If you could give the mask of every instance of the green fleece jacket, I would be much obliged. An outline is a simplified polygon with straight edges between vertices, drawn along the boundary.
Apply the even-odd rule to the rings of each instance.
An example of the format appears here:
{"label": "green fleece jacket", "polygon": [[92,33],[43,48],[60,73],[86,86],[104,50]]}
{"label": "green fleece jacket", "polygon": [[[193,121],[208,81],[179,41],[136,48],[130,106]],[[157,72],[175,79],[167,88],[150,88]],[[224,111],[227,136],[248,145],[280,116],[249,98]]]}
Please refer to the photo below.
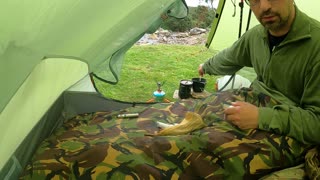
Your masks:
{"label": "green fleece jacket", "polygon": [[296,8],[296,14],[294,22],[289,32],[284,40],[270,52],[268,44],[267,31],[262,25],[258,25],[249,30],[230,47],[220,52],[215,56],[204,63],[203,69],[206,74],[215,75],[229,75],[236,72],[245,66],[249,67],[253,67],[257,75],[257,79],[253,81],[252,86],[254,89],[266,94],[282,103],[272,108],[259,107],[259,129],[265,130],[292,137],[306,144],[320,144],[320,23],[304,14]]}

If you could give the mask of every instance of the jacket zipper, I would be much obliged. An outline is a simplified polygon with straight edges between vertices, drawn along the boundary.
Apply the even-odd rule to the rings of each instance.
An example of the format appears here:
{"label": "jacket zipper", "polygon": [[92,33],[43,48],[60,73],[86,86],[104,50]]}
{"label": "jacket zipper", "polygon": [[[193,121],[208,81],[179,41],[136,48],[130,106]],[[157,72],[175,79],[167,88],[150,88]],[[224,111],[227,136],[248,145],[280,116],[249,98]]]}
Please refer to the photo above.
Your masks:
{"label": "jacket zipper", "polygon": [[278,46],[276,46],[272,47],[272,50],[271,50],[269,58],[265,69],[265,74],[264,72],[265,76],[265,80],[264,78],[263,81],[265,84],[269,84],[269,73],[268,72],[270,71],[268,71],[271,61],[273,55],[277,47]]}

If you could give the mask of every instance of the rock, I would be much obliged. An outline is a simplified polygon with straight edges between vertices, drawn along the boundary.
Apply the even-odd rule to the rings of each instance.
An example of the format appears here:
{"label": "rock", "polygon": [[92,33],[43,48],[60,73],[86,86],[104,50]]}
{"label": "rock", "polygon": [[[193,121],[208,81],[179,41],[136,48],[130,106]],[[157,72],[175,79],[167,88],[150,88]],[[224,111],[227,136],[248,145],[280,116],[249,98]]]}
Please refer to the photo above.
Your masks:
{"label": "rock", "polygon": [[175,33],[171,35],[173,36],[172,37],[180,38],[184,38],[189,37],[189,33]]}
{"label": "rock", "polygon": [[160,36],[170,36],[171,34],[171,32],[167,30],[159,29],[161,30],[159,30],[154,33]]}
{"label": "rock", "polygon": [[203,28],[194,27],[196,28],[192,28],[189,33],[191,35],[196,35],[204,33],[206,33],[206,29],[201,29]]}
{"label": "rock", "polygon": [[172,32],[159,28],[155,33],[151,34],[146,34],[135,44],[140,45],[148,44],[146,45],[155,44],[177,44],[188,45],[205,44],[206,40],[206,36],[207,30],[200,28],[194,28],[189,31],[190,32]]}

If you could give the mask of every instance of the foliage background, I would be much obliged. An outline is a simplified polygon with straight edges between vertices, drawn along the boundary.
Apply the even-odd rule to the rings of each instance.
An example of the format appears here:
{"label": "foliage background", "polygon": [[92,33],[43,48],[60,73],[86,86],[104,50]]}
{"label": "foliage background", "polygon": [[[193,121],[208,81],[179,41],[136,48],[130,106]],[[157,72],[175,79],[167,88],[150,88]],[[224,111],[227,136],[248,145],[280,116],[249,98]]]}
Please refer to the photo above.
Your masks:
{"label": "foliage background", "polygon": [[189,13],[187,17],[182,19],[177,19],[172,17],[168,17],[162,25],[161,27],[164,29],[170,30],[176,32],[183,32],[188,31],[194,27],[198,27],[206,29],[211,27],[211,24],[215,15],[215,9],[209,7],[203,6],[200,6],[196,7],[189,7]]}

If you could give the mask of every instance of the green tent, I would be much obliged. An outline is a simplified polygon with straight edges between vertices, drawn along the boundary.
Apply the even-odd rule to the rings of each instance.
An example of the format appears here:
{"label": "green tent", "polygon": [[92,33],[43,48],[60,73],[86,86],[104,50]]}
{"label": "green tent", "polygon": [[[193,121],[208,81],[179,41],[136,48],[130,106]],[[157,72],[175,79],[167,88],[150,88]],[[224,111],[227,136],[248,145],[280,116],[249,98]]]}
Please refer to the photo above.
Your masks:
{"label": "green tent", "polygon": [[121,67],[124,53],[147,32],[155,32],[163,20],[162,17],[167,16],[182,18],[187,15],[188,9],[184,0],[163,0],[159,1],[141,0],[130,1],[126,0],[104,1],[99,0],[87,1],[69,0],[65,1],[57,0],[6,0],[1,2],[0,9],[1,36],[0,41],[0,99],[0,179],[16,179],[19,173],[30,158],[36,146],[68,117],[81,112],[90,112],[101,109],[108,110],[118,109],[130,106],[130,104],[110,101],[100,96],[94,89],[88,75],[93,74],[97,77],[102,78],[112,83],[117,83]]}
{"label": "green tent", "polygon": [[[114,84],[118,81],[125,52],[146,33],[151,33],[156,31],[166,16],[182,18],[187,15],[188,9],[184,0],[136,0],[132,1],[126,0],[105,1],[97,0],[86,1],[70,0],[27,0],[23,1],[13,0],[5,0],[0,3],[0,21],[2,25],[0,29],[0,80],[1,84],[0,91],[0,179],[17,179],[20,173],[30,159],[38,145],[68,118],[80,113],[99,111],[109,111],[118,110],[132,106],[132,104],[107,99],[96,92],[91,81],[93,76]],[[215,37],[225,38],[218,33],[224,30],[219,28]],[[213,43],[219,44],[219,40],[214,38]],[[220,22],[232,23],[222,18]],[[224,18],[229,15],[224,11]],[[231,10],[227,4],[226,9]],[[222,23],[218,26],[224,27]],[[213,48],[218,47],[213,44]]]}

